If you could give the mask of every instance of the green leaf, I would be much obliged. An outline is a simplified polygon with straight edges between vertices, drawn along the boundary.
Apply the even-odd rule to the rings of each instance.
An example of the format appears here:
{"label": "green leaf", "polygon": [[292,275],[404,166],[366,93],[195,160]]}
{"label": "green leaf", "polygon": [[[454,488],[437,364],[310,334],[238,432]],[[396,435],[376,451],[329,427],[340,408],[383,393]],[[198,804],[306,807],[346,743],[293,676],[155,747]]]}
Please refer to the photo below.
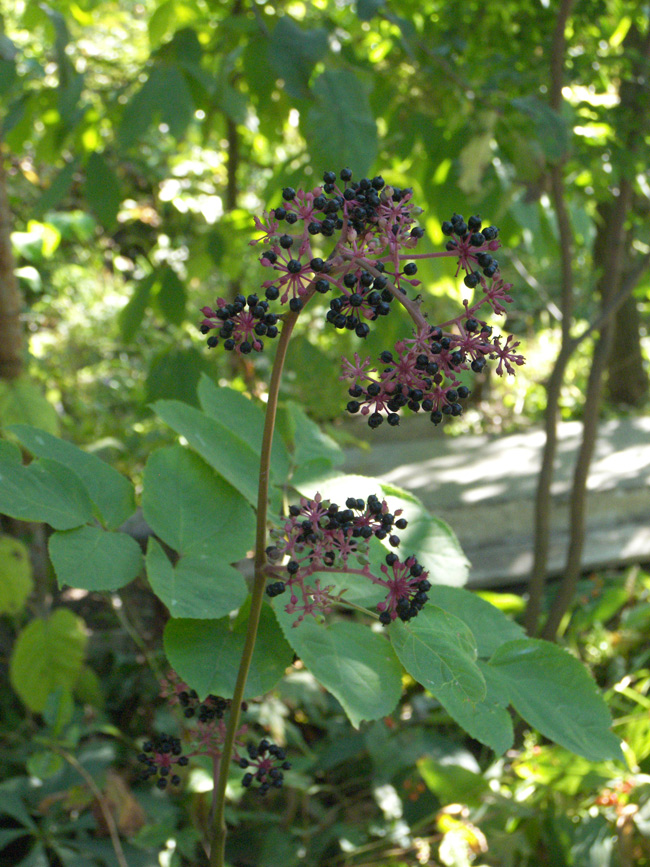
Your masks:
{"label": "green leaf", "polygon": [[47,459],[40,460],[27,466],[21,464],[19,451],[13,454],[5,448],[0,448],[0,512],[20,520],[49,523],[54,529],[65,530],[87,523],[92,517],[92,505],[85,488],[77,475],[59,462]]}
{"label": "green leaf", "polygon": [[0,614],[16,614],[22,610],[33,588],[32,568],[28,549],[22,542],[9,536],[0,536]]}
{"label": "green leaf", "polygon": [[357,15],[361,21],[368,21],[377,15],[379,11],[384,4],[385,0],[357,0],[356,7]]}
{"label": "green leaf", "polygon": [[[26,828],[22,827],[10,828],[0,829],[0,852],[4,849],[9,846],[9,844],[18,838],[28,836],[29,832]],[[2,808],[2,804],[0,802],[0,814],[5,812]]]}
{"label": "green leaf", "polygon": [[47,211],[56,208],[62,200],[68,193],[72,185],[75,173],[78,169],[79,165],[79,159],[74,159],[64,165],[52,181],[50,185],[42,194],[38,200],[34,209],[33,215],[38,218],[42,217]]}
{"label": "green leaf", "polygon": [[[300,406],[304,408],[311,418],[318,421],[335,418],[340,414],[345,402],[342,398],[341,383],[337,376],[332,376],[332,369],[337,365],[331,355],[312,343],[305,335],[297,334],[290,341],[287,353],[286,366],[291,372],[291,394]],[[314,388],[314,380],[319,382],[318,388]]]}
{"label": "green leaf", "polygon": [[497,648],[505,642],[526,637],[523,628],[505,615],[497,608],[474,593],[462,588],[434,585],[429,592],[429,598],[431,602],[464,621],[473,633],[477,643],[479,658],[489,659]]}
{"label": "green leaf", "polygon": [[316,460],[325,460],[332,466],[339,466],[343,463],[344,457],[342,450],[334,440],[322,431],[318,425],[308,417],[304,411],[295,402],[287,401],[285,408],[287,423],[294,449],[293,461],[299,468],[309,462]]}
{"label": "green leaf", "polygon": [[64,767],[64,762],[61,756],[49,750],[45,750],[31,754],[26,763],[27,770],[31,777],[41,780],[46,780],[56,775]]}
{"label": "green leaf", "polygon": [[38,840],[30,850],[26,857],[22,859],[15,867],[50,867],[51,863],[44,845]]}
{"label": "green leaf", "polygon": [[[205,414],[213,418],[244,440],[254,451],[256,455],[260,455],[265,417],[264,411],[241,393],[231,388],[217,386],[208,375],[202,374],[198,389],[198,394],[201,407]],[[291,459],[281,438],[276,435],[273,440],[271,460],[271,472],[278,481],[284,483],[289,473]]]}
{"label": "green leaf", "polygon": [[256,504],[259,468],[258,459],[251,447],[242,439],[216,420],[205,415],[196,409],[178,401],[157,401],[154,405],[154,409],[158,416],[176,432],[184,437],[192,448],[225,479],[244,495],[251,504]]}
{"label": "green leaf", "polygon": [[176,325],[182,324],[185,318],[185,310],[187,297],[186,288],[174,270],[166,267],[163,271],[159,290],[156,295],[156,305],[167,322]]}
{"label": "green leaf", "polygon": [[507,709],[509,704],[509,697],[494,674],[489,665],[479,660],[477,664],[486,681],[487,691],[485,698],[479,701],[470,701],[454,684],[446,684],[435,690],[435,696],[458,725],[473,738],[488,746],[498,755],[503,755],[513,744],[514,736],[511,716]]}
{"label": "green leaf", "polygon": [[125,522],[136,510],[133,484],[113,468],[96,456],[82,450],[70,443],[29,425],[14,425],[10,430],[28,451],[40,458],[49,458],[57,461],[75,472],[83,484],[91,499],[99,511],[99,515],[109,529],[115,529]]}
{"label": "green leaf", "polygon": [[583,665],[566,651],[549,642],[536,639],[520,639],[501,644],[488,664],[500,681],[501,687],[507,691],[514,707],[521,716],[544,736],[591,761],[614,759],[623,760],[619,739],[610,730],[611,720],[607,707],[594,682]]}
{"label": "green leaf", "polygon": [[[17,829],[21,835],[28,833],[27,829],[37,833],[37,826],[27,809],[23,799],[31,794],[28,779],[23,776],[13,776],[0,784],[0,815],[10,816],[25,827]],[[2,837],[0,841],[7,838]],[[10,831],[15,829],[6,829]]]}
{"label": "green leaf", "polygon": [[481,797],[489,788],[489,783],[483,776],[457,764],[439,762],[429,757],[423,757],[417,763],[417,767],[428,788],[437,795],[442,804],[459,803],[477,807],[481,802]]}
{"label": "green leaf", "polygon": [[[245,640],[246,620],[240,619],[231,631],[228,617],[218,620],[203,620],[169,619],[164,632],[164,647],[169,662],[182,679],[198,692],[202,699],[209,694],[216,694],[228,698],[232,697]],[[263,695],[275,686],[291,663],[293,656],[291,649],[286,642],[269,606],[265,604],[262,609],[259,628],[251,666],[246,684],[245,697],[251,698]]]}
{"label": "green leaf", "polygon": [[429,579],[432,584],[459,585],[466,583],[469,568],[469,564],[452,529],[442,520],[431,515],[418,499],[404,496],[405,492],[396,493],[400,490],[384,484],[382,489],[391,507],[395,508],[395,500],[399,501],[399,507],[403,508],[409,526],[398,534],[401,540],[400,550],[403,556],[415,554],[419,562],[429,571]]}
{"label": "green leaf", "polygon": [[39,386],[25,378],[20,378],[10,383],[0,382],[0,426],[5,432],[10,425],[21,423],[30,424],[43,429],[54,435],[58,434],[59,426],[59,418],[54,408],[44,397]]}
{"label": "green leaf", "polygon": [[44,708],[42,713],[44,720],[50,728],[50,734],[55,737],[59,735],[66,726],[71,722],[74,711],[74,704],[71,691],[60,686],[49,694]]}
{"label": "green leaf", "polygon": [[90,156],[86,168],[86,176],[84,188],[84,195],[90,207],[104,228],[109,231],[117,225],[117,215],[122,199],[119,183],[115,174],[100,153],[95,152]]}
{"label": "green leaf", "polygon": [[162,63],[153,68],[149,77],[140,90],[136,92],[125,108],[118,136],[123,146],[127,148],[138,143],[149,127],[158,118],[168,125],[171,135],[178,139],[183,135],[192,118],[195,107],[186,80],[178,67]]}
{"label": "green leaf", "polygon": [[121,335],[125,342],[130,342],[135,336],[140,326],[150,299],[152,289],[158,278],[158,272],[152,272],[137,283],[133,294],[130,300],[120,311],[118,315],[118,323]]}
{"label": "green leaf", "polygon": [[146,560],[147,575],[153,591],[167,607],[173,618],[220,618],[241,606],[247,595],[247,588],[242,574],[215,555],[185,555],[173,566],[160,545],[151,537],[148,544]]}
{"label": "green leaf", "polygon": [[172,346],[154,358],[149,369],[146,382],[146,398],[149,403],[159,399],[177,399],[182,400],[192,405],[198,405],[197,392],[197,387],[200,377],[204,375],[208,365],[203,355],[193,348],[181,348]]}
{"label": "green leaf", "polygon": [[165,37],[169,36],[172,32],[184,27],[197,19],[200,15],[199,6],[190,0],[167,0],[157,6],[149,18],[148,25],[149,38],[153,48],[160,45]]}
{"label": "green leaf", "polygon": [[373,720],[388,715],[395,707],[401,694],[401,668],[385,635],[374,633],[366,625],[338,621],[328,624],[321,624],[309,617],[295,627],[296,614],[287,614],[280,598],[275,604],[276,615],[287,639],[302,661],[321,684],[338,699],[354,727],[358,728],[362,720]]}
{"label": "green leaf", "polygon": [[465,698],[472,702],[481,701],[486,696],[486,685],[482,674],[476,663],[477,652],[474,637],[468,627],[458,618],[428,603],[415,619],[406,624],[396,619],[387,630],[396,653],[405,668],[412,677],[435,695],[440,687],[450,684]]}
{"label": "green leaf", "polygon": [[494,128],[498,117],[495,111],[481,111],[474,120],[473,129],[474,133],[461,150],[459,156],[459,176],[458,185],[466,196],[476,196],[482,192],[484,173],[493,160],[492,144],[494,137]]}
{"label": "green leaf", "polygon": [[255,521],[254,514],[247,502],[234,488],[212,470],[202,459],[185,448],[177,445],[156,451],[149,457],[144,474],[143,512],[146,520],[159,537],[183,556],[189,555],[206,560],[215,560],[221,563],[231,563],[243,558],[254,545],[255,533]]}
{"label": "green leaf", "polygon": [[295,23],[290,17],[285,15],[280,18],[270,38],[268,54],[268,60],[278,76],[283,79],[287,93],[293,98],[304,98],[309,96],[309,79],[315,64],[325,56],[328,50],[327,31],[323,28],[304,30]]}
{"label": "green leaf", "polygon": [[10,678],[12,686],[23,702],[31,710],[39,714],[44,709],[49,695],[59,687],[71,692],[82,668],[87,640],[84,622],[67,609],[59,608],[47,618],[35,618],[19,634],[14,645],[10,661]]}
{"label": "green leaf", "polygon": [[94,706],[97,710],[102,710],[105,705],[105,701],[102,682],[94,670],[87,665],[84,665],[74,688],[74,695],[80,702]]}
{"label": "green leaf", "polygon": [[350,166],[356,174],[365,174],[375,160],[377,153],[377,130],[366,92],[356,75],[352,71],[331,69],[323,72],[314,82],[312,90],[317,100],[307,113],[302,124],[304,134],[314,164],[322,167],[333,166]]}
{"label": "green leaf", "polygon": [[81,527],[65,532],[57,532],[50,537],[48,547],[51,560],[56,573],[59,586],[67,585],[94,591],[109,591],[119,589],[137,577],[142,568],[142,554],[138,543],[125,533],[109,532],[97,527]]}
{"label": "green leaf", "polygon": [[510,105],[530,118],[533,122],[533,131],[540,143],[548,160],[552,163],[556,163],[565,157],[569,150],[570,144],[570,130],[566,120],[562,115],[552,109],[549,105],[533,96],[526,96],[511,100]]}

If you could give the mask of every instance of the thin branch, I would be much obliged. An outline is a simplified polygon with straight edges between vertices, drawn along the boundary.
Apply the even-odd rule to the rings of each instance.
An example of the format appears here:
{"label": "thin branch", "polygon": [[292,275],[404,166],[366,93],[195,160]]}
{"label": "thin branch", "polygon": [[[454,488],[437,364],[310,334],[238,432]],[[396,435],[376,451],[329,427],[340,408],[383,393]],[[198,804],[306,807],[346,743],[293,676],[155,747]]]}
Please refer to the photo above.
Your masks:
{"label": "thin branch", "polygon": [[[548,566],[548,555],[550,540],[550,513],[551,489],[557,445],[557,427],[559,400],[566,367],[574,350],[571,341],[570,332],[573,310],[574,278],[573,273],[573,255],[574,235],[565,198],[563,170],[562,163],[557,163],[550,170],[551,194],[558,225],[558,240],[560,252],[561,280],[561,347],[551,375],[546,386],[547,402],[545,413],[545,442],[536,491],[534,533],[534,561],[529,586],[529,597],[525,615],[525,625],[529,634],[535,634],[539,619]],[[561,110],[564,61],[566,50],[565,29],[574,0],[563,0],[559,7],[550,52],[550,75],[551,79],[550,98],[551,107],[556,111]]]}
{"label": "thin branch", "polygon": [[570,502],[570,541],[562,582],[541,636],[550,640],[554,639],[562,619],[572,600],[580,572],[584,542],[587,478],[597,438],[599,415],[603,385],[603,375],[606,367],[613,335],[612,316],[615,309],[614,302],[622,303],[622,292],[614,292],[620,278],[623,263],[624,247],[624,226],[632,195],[631,183],[623,179],[618,199],[604,230],[609,241],[600,284],[601,296],[610,312],[600,331],[600,337],[594,349],[584,406],[582,439],[575,467]]}
{"label": "thin branch", "polygon": [[124,855],[116,823],[105,798],[103,794],[94,781],[92,777],[79,761],[70,753],[55,743],[54,743],[50,743],[50,748],[57,753],[75,769],[84,780],[98,802],[108,830],[119,867],[128,867],[128,863]]}
{"label": "thin branch", "polygon": [[[625,222],[633,200],[632,180],[623,172],[618,195],[609,211],[609,217],[602,233],[608,242],[604,249],[602,274],[598,284],[604,312],[610,312],[601,329],[599,341],[596,345],[589,377],[583,417],[583,436],[575,468],[571,495],[569,548],[561,585],[543,632],[543,638],[554,639],[562,619],[572,600],[580,572],[584,545],[587,478],[596,443],[604,373],[608,362],[613,336],[612,314],[624,299],[623,288],[631,291],[634,284],[626,282],[625,287],[621,286],[625,248]],[[635,90],[629,90],[621,98],[621,108],[631,115],[640,110]],[[622,143],[626,161],[638,147],[638,139],[630,130]],[[643,65],[650,60],[650,27],[646,34],[638,57]],[[629,39],[638,39],[638,31],[630,30]]]}
{"label": "thin branch", "polygon": [[15,262],[13,256],[11,241],[11,225],[12,221],[8,198],[6,176],[4,168],[4,151],[2,143],[2,133],[0,129],[0,379],[13,380],[20,376],[23,366],[22,350],[23,340],[23,333],[20,319],[22,310],[22,298],[15,273]]}

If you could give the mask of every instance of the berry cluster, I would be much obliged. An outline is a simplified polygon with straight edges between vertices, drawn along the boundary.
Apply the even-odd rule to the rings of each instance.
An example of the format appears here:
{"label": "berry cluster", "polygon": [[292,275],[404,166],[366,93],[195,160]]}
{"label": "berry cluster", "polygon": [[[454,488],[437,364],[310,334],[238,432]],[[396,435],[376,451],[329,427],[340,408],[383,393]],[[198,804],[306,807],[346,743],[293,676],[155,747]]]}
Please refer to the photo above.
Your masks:
{"label": "berry cluster", "polygon": [[[278,300],[297,313],[315,292],[325,293],[337,287],[342,294],[334,299],[327,318],[335,327],[351,329],[362,339],[369,334],[369,327],[361,318],[371,321],[388,314],[395,293],[407,293],[402,283],[417,287],[419,281],[411,279],[418,269],[415,263],[401,264],[398,250],[414,247],[424,232],[413,224],[417,210],[411,201],[412,190],[387,186],[380,176],[353,181],[350,168],[340,171],[340,187],[334,172],[324,172],[322,185],[309,192],[285,188],[282,193],[283,205],[254,220],[262,237],[250,243],[266,242],[270,245],[260,258],[261,264],[277,272],[275,279],[262,283],[267,301],[259,301],[257,296],[238,296],[232,304],[218,298],[216,308],[202,307],[205,318],[199,327],[205,335],[218,328],[218,334],[208,337],[208,345],[214,348],[222,337],[224,348],[246,354],[264,348],[260,336],[274,337],[277,331],[275,314],[268,314],[267,302]],[[318,253],[319,236],[327,238],[336,235],[337,239],[330,257],[324,260]],[[367,264],[377,273],[369,274],[361,260],[355,262],[350,254],[372,254]]]}
{"label": "berry cluster", "polygon": [[416,616],[422,608],[428,599],[427,593],[432,586],[426,577],[427,574],[414,556],[410,557],[402,563],[395,553],[390,552],[386,557],[386,565],[382,564],[381,570],[386,577],[376,581],[388,589],[388,595],[385,601],[377,606],[381,613],[379,619],[382,624],[387,625],[398,617],[405,622]]}
{"label": "berry cluster", "polygon": [[176,786],[180,784],[181,780],[180,776],[172,771],[175,765],[182,767],[187,765],[189,760],[187,756],[183,756],[181,743],[179,739],[169,735],[163,734],[151,741],[143,743],[142,751],[138,756],[138,760],[146,766],[140,775],[140,779],[147,780],[152,777],[157,777],[157,788],[164,789],[170,784]]}
{"label": "berry cluster", "polygon": [[[180,784],[181,778],[174,770],[174,766],[183,767],[188,765],[190,757],[207,756],[216,761],[221,758],[227,730],[224,716],[231,705],[231,701],[215,695],[209,695],[202,703],[196,690],[191,689],[171,670],[162,683],[162,694],[172,706],[182,709],[184,718],[196,724],[187,730],[184,737],[192,746],[184,756],[180,739],[164,734],[144,744],[138,760],[146,766],[139,776],[145,780],[156,776],[159,789],[164,789],[170,784],[176,786]],[[271,786],[278,788],[282,786],[283,778],[282,770],[290,769],[284,750],[263,738],[256,748],[251,742],[247,746],[248,758],[243,757],[237,749],[242,748],[247,726],[243,725],[237,730],[233,760],[243,769],[253,766],[256,770],[243,776],[242,784],[247,788],[255,780],[260,783],[260,793],[265,794]],[[249,708],[244,701],[240,707],[245,713]]]}
{"label": "berry cluster", "polygon": [[341,380],[352,380],[349,392],[348,412],[366,415],[370,428],[376,428],[386,419],[389,425],[398,425],[400,421],[399,411],[404,408],[428,413],[432,422],[437,425],[447,416],[460,416],[463,411],[462,403],[471,393],[461,378],[464,372],[482,373],[488,360],[497,360],[496,373],[514,374],[515,367],[524,363],[523,357],[515,351],[519,344],[509,335],[504,344],[500,335],[493,335],[493,328],[476,315],[486,303],[496,315],[505,313],[504,303],[513,301],[508,293],[511,287],[498,276],[499,265],[490,252],[499,248],[498,229],[493,226],[483,227],[479,215],[472,216],[466,223],[462,215],[455,214],[441,226],[444,234],[457,236],[446,244],[446,252],[459,258],[457,272],[465,271],[464,284],[471,289],[479,289],[482,294],[471,304],[465,299],[462,314],[440,326],[432,326],[422,318],[412,337],[397,341],[394,352],[384,350],[379,359],[384,368],[372,367],[370,357],[362,360],[356,352],[353,361],[343,359]]}
{"label": "berry cluster", "polygon": [[207,723],[213,720],[222,719],[230,704],[229,700],[213,695],[208,695],[204,702],[200,702],[197,691],[184,689],[178,693],[179,703],[183,709],[184,716],[188,719],[196,717],[200,723]]}
{"label": "berry cluster", "polygon": [[[339,176],[343,184],[338,186],[335,172],[324,172],[324,185],[309,192],[286,187],[282,193],[284,205],[256,220],[256,228],[263,232],[263,238],[250,243],[270,242],[270,247],[260,258],[261,264],[280,272],[275,280],[262,284],[283,290],[281,303],[294,302],[293,309],[301,310],[302,302],[316,292],[325,293],[337,287],[342,294],[331,309],[327,320],[337,327],[353,329],[361,337],[367,337],[370,328],[361,328],[360,316],[372,320],[387,314],[395,292],[407,293],[402,283],[417,286],[419,281],[406,279],[416,274],[417,266],[412,262],[402,268],[399,258],[400,247],[412,248],[423,235],[422,229],[413,226],[415,214],[420,212],[411,202],[412,190],[387,186],[381,176],[353,181],[351,169],[342,169]],[[338,232],[339,236],[330,257],[324,261],[313,246],[316,236],[332,237]],[[300,231],[293,234],[281,233],[283,221],[291,227],[300,223]],[[374,275],[364,268],[366,264],[375,271]]]}
{"label": "berry cluster", "polygon": [[[338,329],[354,331],[360,339],[368,336],[371,322],[389,314],[394,298],[404,305],[416,324],[412,337],[398,341],[393,351],[386,350],[379,356],[384,368],[369,368],[369,361],[343,359],[343,379],[350,379],[348,411],[366,416],[370,428],[377,428],[385,418],[390,425],[399,425],[401,410],[425,411],[436,426],[447,416],[460,416],[469,391],[465,375],[481,373],[489,360],[496,361],[496,374],[512,373],[524,362],[511,335],[504,341],[477,313],[485,304],[496,316],[505,313],[511,287],[501,279],[498,260],[492,255],[501,247],[496,226],[484,226],[478,214],[466,219],[458,213],[442,223],[442,233],[448,237],[444,251],[415,254],[411,252],[425,233],[414,223],[421,210],[412,203],[413,190],[389,187],[381,176],[353,181],[351,169],[323,173],[323,184],[309,191],[284,188],[282,205],[254,219],[261,237],[251,242],[269,245],[260,258],[261,265],[275,271],[274,279],[262,283],[267,299],[237,297],[232,305],[219,298],[216,310],[204,307],[203,334],[218,327],[218,335],[208,337],[208,344],[214,347],[222,336],[225,348],[244,353],[262,349],[261,335],[276,336],[279,316],[268,312],[268,301],[276,301],[299,313],[314,294],[339,290],[330,301],[326,321]],[[462,314],[439,326],[432,326],[420,309],[421,297],[411,298],[407,290],[418,286],[416,262],[408,259],[454,257],[465,286],[476,293],[474,300],[464,299]],[[328,238],[334,239],[328,257],[317,246]]]}
{"label": "berry cluster", "polygon": [[[349,497],[343,509],[317,495],[312,499],[302,498],[300,504],[289,507],[289,515],[283,524],[270,532],[273,543],[266,550],[270,563],[266,570],[272,579],[265,590],[272,599],[290,590],[290,602],[285,606],[288,613],[301,612],[296,625],[308,614],[325,613],[334,604],[342,602],[342,597],[332,595],[333,586],[321,587],[319,578],[311,585],[305,581],[316,572],[339,572],[362,575],[373,583],[385,587],[388,593],[386,600],[378,606],[381,621],[385,626],[406,610],[402,607],[398,612],[396,605],[400,600],[408,599],[409,618],[415,615],[426,599],[412,597],[417,577],[420,582],[426,582],[426,575],[414,556],[402,562],[396,554],[388,554],[388,561],[394,568],[393,579],[376,577],[370,570],[368,558],[369,539],[387,540],[392,547],[400,546],[400,538],[394,531],[407,528],[407,520],[400,517],[401,509],[391,513],[386,502],[371,494],[367,499]],[[413,570],[408,581],[404,579],[401,570]],[[349,564],[353,557],[362,568],[354,568]],[[283,566],[275,565],[289,557]]]}
{"label": "berry cluster", "polygon": [[[372,537],[382,540],[387,538],[392,546],[399,546],[399,537],[392,532],[393,524],[399,529],[406,529],[407,521],[399,517],[401,510],[391,514],[385,501],[381,501],[373,494],[367,499],[349,497],[346,501],[344,510],[338,504],[323,500],[317,493],[313,501],[302,497],[300,505],[290,505],[288,518],[282,527],[270,532],[275,543],[267,548],[267,555],[271,561],[277,561],[287,556],[291,558],[285,567],[290,576],[296,574],[303,567],[337,566],[346,567],[349,556],[362,552],[360,546]],[[270,596],[279,595],[279,588],[271,590],[273,584],[267,590]]]}
{"label": "berry cluster", "polygon": [[242,777],[242,786],[246,788],[252,787],[254,783],[258,784],[259,795],[265,795],[271,787],[278,788],[282,787],[284,779],[283,771],[291,768],[290,762],[286,761],[286,755],[285,750],[263,738],[257,746],[250,741],[246,747],[248,758],[241,756],[235,751],[233,759],[242,769],[252,768]]}
{"label": "berry cluster", "polygon": [[[251,294],[247,298],[239,293],[231,304],[221,299],[217,299],[215,310],[207,306],[200,309],[205,317],[200,326],[201,333],[206,334],[213,329],[219,329],[217,335],[211,335],[206,342],[211,349],[218,345],[219,338],[223,338],[223,345],[226,350],[236,350],[243,354],[249,354],[252,350],[261,351],[264,345],[261,337],[275,338],[278,333],[277,323],[279,318],[275,313],[270,313],[268,300],[261,299],[255,294]],[[267,289],[267,298],[272,299],[274,294]]]}

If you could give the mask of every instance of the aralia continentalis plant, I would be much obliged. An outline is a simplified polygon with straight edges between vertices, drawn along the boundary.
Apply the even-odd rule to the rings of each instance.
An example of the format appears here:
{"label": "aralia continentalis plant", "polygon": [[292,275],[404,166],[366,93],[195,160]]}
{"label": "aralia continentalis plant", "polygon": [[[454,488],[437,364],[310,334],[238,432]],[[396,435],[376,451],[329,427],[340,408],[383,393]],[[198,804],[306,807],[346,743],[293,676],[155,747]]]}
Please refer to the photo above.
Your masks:
{"label": "aralia continentalis plant", "polygon": [[[540,735],[594,762],[624,758],[605,703],[579,660],[551,643],[526,637],[521,627],[488,602],[462,588],[466,564],[451,531],[407,493],[375,479],[328,477],[315,484],[314,473],[334,469],[333,446],[291,400],[285,404],[285,437],[273,438],[283,366],[294,325],[317,294],[332,296],[325,326],[352,331],[361,346],[372,325],[401,303],[413,320],[412,329],[373,363],[361,349],[342,361],[341,379],[348,385],[347,411],[366,418],[371,428],[397,424],[404,413],[426,412],[434,424],[460,414],[474,375],[493,363],[497,373],[513,373],[523,361],[512,338],[494,334],[486,318],[504,313],[510,290],[499,275],[497,229],[455,214],[443,227],[447,249],[427,254],[415,252],[422,234],[410,191],[387,187],[379,177],[353,183],[348,169],[339,178],[327,172],[323,186],[309,192],[283,191],[284,203],[256,222],[268,277],[261,292],[205,308],[202,326],[210,345],[243,354],[261,352],[269,339],[277,342],[264,411],[236,391],[202,379],[196,390],[201,409],[176,400],[157,400],[154,411],[188,443],[162,448],[150,455],[143,476],[142,513],[150,529],[145,561],[148,583],[171,615],[164,628],[165,655],[178,676],[169,678],[164,692],[180,717],[179,733],[148,736],[140,750],[141,772],[161,789],[176,790],[194,757],[212,764],[214,782],[210,824],[204,837],[211,867],[224,867],[226,834],[225,807],[230,771],[241,772],[242,797],[271,797],[291,781],[291,761],[297,768],[296,789],[306,777],[306,758],[286,749],[281,731],[273,744],[258,728],[259,715],[249,703],[275,687],[295,658],[339,703],[353,726],[386,718],[399,702],[404,670],[432,696],[463,731],[501,756],[516,743],[510,706]],[[95,456],[36,427],[12,424],[9,431],[35,459],[26,466],[16,443],[0,441],[0,511],[16,519],[50,523],[48,551],[59,585],[114,592],[142,574],[142,550],[123,525],[137,508],[133,483]],[[433,256],[453,258],[469,295],[457,317],[444,323],[430,321],[417,290],[417,263]],[[10,663],[12,685],[28,707],[40,714],[45,699],[40,679],[33,680],[33,634],[19,635]],[[72,695],[84,659],[75,649],[65,684],[52,683]],[[254,549],[252,591],[234,565]],[[285,514],[269,522],[269,502],[276,513],[290,490]],[[171,560],[161,543],[178,554]]]}
{"label": "aralia continentalis plant", "polygon": [[[283,189],[282,204],[254,221],[260,237],[250,243],[264,245],[259,263],[270,272],[259,292],[204,307],[201,327],[209,346],[245,355],[262,352],[266,341],[278,339],[266,410],[259,479],[254,585],[245,647],[230,709],[229,722],[219,749],[220,769],[215,789],[211,865],[222,865],[225,840],[224,806],[228,763],[240,760],[237,746],[239,714],[264,596],[281,597],[286,613],[295,614],[294,628],[308,617],[320,617],[337,605],[346,605],[345,590],[323,583],[325,573],[361,576],[381,589],[382,599],[370,614],[388,629],[395,620],[408,621],[417,616],[428,600],[429,575],[412,553],[402,556],[390,550],[380,568],[373,570],[368,557],[368,542],[376,537],[396,549],[408,521],[375,494],[363,499],[351,493],[343,505],[325,499],[317,492],[300,500],[272,530],[269,545],[267,509],[270,455],[282,370],[289,340],[298,317],[316,295],[329,296],[327,326],[354,332],[362,343],[372,327],[400,303],[413,319],[413,329],[374,362],[360,350],[342,361],[341,380],[348,382],[347,413],[364,415],[370,428],[399,424],[403,411],[427,413],[434,425],[461,414],[470,390],[464,379],[468,371],[478,375],[493,360],[497,374],[513,373],[524,361],[513,338],[496,334],[481,313],[503,315],[512,287],[503,281],[494,253],[501,247],[496,226],[483,227],[479,215],[466,220],[457,213],[441,225],[448,239],[443,252],[416,253],[423,231],[415,222],[421,211],[412,200],[412,190],[390,187],[380,176],[353,181],[351,169],[339,173],[325,172],[322,185],[310,191]],[[454,258],[469,295],[456,318],[442,323],[431,322],[418,292],[417,261],[432,258]]]}

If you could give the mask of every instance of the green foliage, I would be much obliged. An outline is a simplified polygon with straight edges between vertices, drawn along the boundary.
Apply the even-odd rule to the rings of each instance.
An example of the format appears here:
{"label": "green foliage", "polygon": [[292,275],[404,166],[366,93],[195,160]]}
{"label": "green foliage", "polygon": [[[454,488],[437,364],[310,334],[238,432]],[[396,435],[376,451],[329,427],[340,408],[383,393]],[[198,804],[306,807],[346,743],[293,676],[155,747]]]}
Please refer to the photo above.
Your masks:
{"label": "green foliage", "polygon": [[15,614],[22,610],[33,588],[33,577],[28,548],[20,541],[9,536],[0,536],[0,614]]}
{"label": "green foliage", "polygon": [[553,644],[531,639],[522,639],[504,643],[495,651],[490,664],[517,711],[532,725],[544,735],[571,750],[593,761],[623,758],[618,738],[608,731],[609,715],[605,704],[581,663]]}
{"label": "green foliage", "polygon": [[[198,387],[198,396],[203,412],[228,427],[234,433],[238,434],[253,450],[258,457],[261,450],[264,414],[261,408],[241,393],[231,388],[217,387],[208,375],[203,375]],[[271,471],[276,481],[283,484],[290,472],[291,458],[281,437],[275,437],[272,448],[271,459]],[[312,425],[310,429],[318,432],[317,440],[321,441],[322,435],[317,426],[312,424],[305,416],[304,425]],[[295,460],[302,463],[305,457],[299,453]]]}
{"label": "green foliage", "polygon": [[89,158],[86,168],[85,197],[91,209],[105,229],[110,230],[115,228],[117,221],[117,216],[122,198],[118,181],[114,173],[110,168],[101,154],[94,152]]}
{"label": "green foliage", "polygon": [[177,445],[155,452],[149,459],[145,470],[143,506],[144,516],[157,535],[165,542],[179,552],[180,556],[194,556],[208,564],[217,554],[221,562],[232,562],[244,558],[250,548],[255,526],[253,513],[243,497],[199,457],[186,449]]}
{"label": "green foliage", "polygon": [[281,603],[276,603],[275,610],[286,639],[304,664],[319,682],[337,698],[353,725],[358,728],[361,721],[379,719],[393,711],[401,693],[401,668],[385,637],[372,633],[366,626],[338,621],[328,624],[319,624],[309,620],[294,627],[295,615],[286,614]]}
{"label": "green foliage", "polygon": [[11,684],[26,706],[35,713],[44,711],[49,695],[59,687],[68,692],[72,691],[83,665],[87,640],[83,622],[70,611],[64,608],[58,608],[49,617],[33,619],[19,634],[13,648],[9,669]]}
{"label": "green foliage", "polygon": [[184,437],[192,448],[214,469],[252,504],[257,502],[257,482],[256,477],[258,465],[255,453],[245,440],[232,431],[228,425],[189,406],[177,401],[158,401],[154,407],[158,416],[176,432]]}
{"label": "green foliage", "polygon": [[486,689],[484,679],[476,664],[476,645],[474,636],[468,627],[457,618],[434,606],[428,606],[412,623],[404,624],[396,621],[390,628],[391,641],[400,660],[409,674],[435,695],[439,687],[452,686],[464,698],[471,702],[483,700]]}
{"label": "green foliage", "polygon": [[307,114],[304,125],[304,134],[313,157],[319,165],[349,165],[356,174],[365,175],[377,156],[377,134],[376,125],[367,96],[362,84],[354,73],[344,70],[329,70],[324,72],[314,81],[313,91],[316,101]]}
{"label": "green foliage", "polygon": [[247,589],[241,573],[223,561],[213,559],[215,555],[221,555],[220,544],[216,544],[211,556],[184,555],[174,567],[162,548],[154,539],[149,539],[146,559],[147,575],[152,589],[168,609],[172,617],[183,618],[219,618],[239,607],[247,596]]}
{"label": "green foliage", "polygon": [[92,516],[92,505],[86,489],[77,475],[61,463],[50,459],[43,459],[23,467],[19,448],[4,440],[0,444],[0,476],[2,483],[0,490],[0,512],[25,521],[40,521],[48,523],[56,529],[64,530],[76,527],[89,521]]}
{"label": "green foliage", "polygon": [[[165,651],[170,663],[176,672],[203,697],[211,693],[228,698],[232,696],[245,639],[247,606],[243,606],[237,619],[232,623],[226,618],[219,620],[171,619],[165,628],[164,641]],[[270,607],[265,606],[262,610],[259,632],[246,687],[246,696],[254,697],[265,694],[277,684],[292,659],[292,653],[281,632]]]}
{"label": "green foliage", "polygon": [[102,460],[38,428],[27,425],[14,425],[10,431],[27,450],[40,459],[46,458],[61,463],[74,472],[81,481],[96,508],[97,517],[103,522],[108,529],[117,529],[135,510],[135,499],[133,485],[123,476]]}
{"label": "green foliage", "polygon": [[0,382],[0,423],[2,431],[6,435],[10,426],[20,423],[27,423],[32,424],[43,430],[55,435],[59,433],[59,419],[52,405],[46,400],[38,386],[23,377],[11,382]]}
{"label": "green foliage", "polygon": [[119,589],[136,578],[142,568],[142,554],[136,541],[124,532],[107,532],[100,528],[92,526],[83,526],[63,532],[56,532],[49,538],[48,551],[60,586],[73,586],[95,591],[110,591]]}

